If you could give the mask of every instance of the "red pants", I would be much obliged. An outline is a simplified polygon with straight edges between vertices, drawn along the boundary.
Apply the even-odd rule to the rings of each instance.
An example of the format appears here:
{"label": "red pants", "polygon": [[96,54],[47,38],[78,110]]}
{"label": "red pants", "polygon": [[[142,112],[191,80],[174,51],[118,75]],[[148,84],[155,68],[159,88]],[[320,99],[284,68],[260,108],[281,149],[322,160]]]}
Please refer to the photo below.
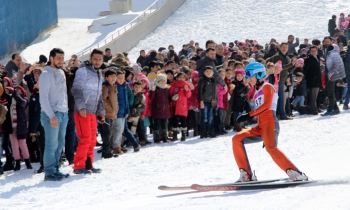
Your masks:
{"label": "red pants", "polygon": [[240,132],[234,136],[232,140],[233,150],[234,156],[237,163],[239,169],[243,169],[252,176],[252,171],[249,162],[244,145],[248,143],[254,143],[263,141],[267,152],[268,152],[273,160],[285,173],[288,168],[299,171],[293,164],[277,147],[278,136],[279,130],[279,126],[278,121],[275,120],[273,116],[269,116],[267,120],[266,117],[263,122],[259,122],[258,126],[251,128],[245,129]]}
{"label": "red pants", "polygon": [[88,157],[90,158],[91,162],[91,167],[94,159],[94,148],[96,144],[97,121],[96,116],[95,114],[88,114],[87,113],[86,118],[80,116],[79,113],[74,113],[74,117],[76,128],[77,136],[81,139],[79,140],[77,148],[76,153],[74,157],[74,165],[73,169],[76,170],[84,168],[86,168],[86,161]]}

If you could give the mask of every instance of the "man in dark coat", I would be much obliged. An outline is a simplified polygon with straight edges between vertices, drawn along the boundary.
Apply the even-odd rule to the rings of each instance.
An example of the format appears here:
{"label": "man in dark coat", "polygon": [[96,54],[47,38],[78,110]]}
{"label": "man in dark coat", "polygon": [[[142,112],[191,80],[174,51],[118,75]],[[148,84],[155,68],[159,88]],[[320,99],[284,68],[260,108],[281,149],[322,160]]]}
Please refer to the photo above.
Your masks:
{"label": "man in dark coat", "polygon": [[157,60],[159,59],[156,58],[157,52],[153,51],[152,51],[149,56],[144,59],[142,65],[142,67],[147,66],[149,65],[150,61]]}
{"label": "man in dark coat", "polygon": [[225,82],[224,81],[218,73],[215,64],[215,60],[216,56],[215,49],[213,48],[209,48],[205,51],[206,53],[206,55],[196,62],[198,73],[199,71],[199,77],[204,77],[204,72],[206,67],[209,66],[213,67],[214,75],[214,77],[217,83],[218,83],[224,87],[226,86]]}
{"label": "man in dark coat", "polygon": [[311,46],[310,49],[310,55],[305,59],[304,64],[304,71],[307,87],[309,91],[309,99],[310,113],[316,115],[318,114],[317,105],[317,101],[316,103],[318,93],[320,89],[322,86],[321,74],[320,65],[320,60],[318,56],[317,57],[318,50],[316,46]]}
{"label": "man in dark coat", "polygon": [[10,61],[6,64],[5,69],[7,72],[7,77],[13,80],[16,80],[13,77],[15,73],[17,73],[20,69],[20,67],[22,60],[21,56],[17,53],[16,53],[14,54],[13,54]]}
{"label": "man in dark coat", "polygon": [[343,108],[344,110],[348,110],[349,108],[348,103],[349,105],[350,95],[350,41],[349,39],[347,46],[348,46],[344,60],[344,62],[346,77],[348,90],[346,94],[345,100]]}
{"label": "man in dark coat", "polygon": [[336,15],[333,15],[331,19],[329,19],[328,28],[328,32],[329,32],[331,37],[333,37],[335,35],[337,26],[336,23]]}

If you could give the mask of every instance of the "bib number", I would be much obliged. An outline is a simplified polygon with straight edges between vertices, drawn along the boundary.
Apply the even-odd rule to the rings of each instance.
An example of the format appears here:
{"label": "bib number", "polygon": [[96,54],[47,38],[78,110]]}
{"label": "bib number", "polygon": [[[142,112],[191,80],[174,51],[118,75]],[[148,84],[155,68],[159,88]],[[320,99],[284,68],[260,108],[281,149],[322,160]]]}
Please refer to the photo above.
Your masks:
{"label": "bib number", "polygon": [[256,108],[260,107],[264,102],[264,98],[263,95],[258,97],[255,99],[255,104]]}

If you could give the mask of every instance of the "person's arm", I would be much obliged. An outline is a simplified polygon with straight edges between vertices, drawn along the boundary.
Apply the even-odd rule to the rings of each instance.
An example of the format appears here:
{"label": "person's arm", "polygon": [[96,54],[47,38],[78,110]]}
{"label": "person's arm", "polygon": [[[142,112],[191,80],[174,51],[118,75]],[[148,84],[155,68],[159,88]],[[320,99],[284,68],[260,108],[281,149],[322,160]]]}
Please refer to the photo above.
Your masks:
{"label": "person's arm", "polygon": [[[85,87],[87,74],[85,68],[81,68],[77,70],[76,74],[71,90],[71,92],[75,102],[75,106],[77,107],[78,111],[83,110],[81,109],[86,109],[86,101],[84,101],[89,99],[87,98],[86,100],[84,97],[83,91]],[[41,90],[42,89],[40,85],[40,92]],[[39,81],[41,81],[40,79]],[[87,97],[89,97],[88,95]]]}
{"label": "person's arm", "polygon": [[263,92],[263,97],[264,103],[259,107],[257,109],[250,112],[249,111],[249,116],[252,117],[256,116],[263,113],[264,112],[270,109],[270,108],[272,104],[275,91],[274,87],[271,85],[265,85],[262,90]]}
{"label": "person's arm", "polygon": [[198,83],[198,98],[199,102],[203,101],[203,91],[202,93],[203,87],[203,81],[201,78]]}
{"label": "person's arm", "polygon": [[105,112],[104,105],[102,98],[102,94],[101,93],[98,100],[97,109],[97,114],[100,116],[105,116]]}
{"label": "person's arm", "polygon": [[217,71],[216,67],[214,67],[213,71],[214,69],[214,77],[217,83],[218,83],[223,87],[227,86],[226,85],[226,84],[222,78]]}
{"label": "person's arm", "polygon": [[51,79],[49,73],[50,72],[44,71],[40,76],[39,82],[40,92],[39,97],[40,95],[40,102],[42,111],[44,111],[49,118],[55,117],[55,115],[53,111],[49,100],[49,96],[51,85]]}
{"label": "person's arm", "polygon": [[16,101],[16,102],[20,107],[25,108],[27,107],[28,103],[28,102],[27,98],[23,98],[19,95],[17,94],[16,89],[13,93],[13,96]]}
{"label": "person's arm", "polygon": [[104,107],[107,112],[111,112],[113,110],[112,106],[107,102],[109,102],[108,97],[109,87],[105,86],[103,86],[102,89],[102,99],[104,106]]}
{"label": "person's arm", "polygon": [[[28,131],[30,133],[35,133],[39,130],[38,129],[40,122],[40,104],[37,104],[40,102],[35,101],[34,103],[33,101],[31,102],[35,104],[33,106],[29,106],[29,110]],[[34,97],[33,95],[32,97]]]}
{"label": "person's arm", "polygon": [[140,114],[145,110],[146,105],[145,102],[146,104],[146,99],[144,95],[142,95],[143,98],[140,105],[139,104],[137,108],[136,106],[137,113],[141,113]]}
{"label": "person's arm", "polygon": [[334,63],[332,58],[332,54],[331,54],[329,55],[328,56],[326,61],[326,65],[328,70],[328,75],[326,75],[330,78],[333,76],[334,72],[332,66],[333,68]]}
{"label": "person's arm", "polygon": [[299,38],[296,38],[296,41],[293,45],[293,47],[298,47],[299,45]]}
{"label": "person's arm", "polygon": [[27,84],[29,91],[33,92],[34,84],[34,82],[31,75],[29,74],[30,75],[25,75],[24,79],[27,83]]}

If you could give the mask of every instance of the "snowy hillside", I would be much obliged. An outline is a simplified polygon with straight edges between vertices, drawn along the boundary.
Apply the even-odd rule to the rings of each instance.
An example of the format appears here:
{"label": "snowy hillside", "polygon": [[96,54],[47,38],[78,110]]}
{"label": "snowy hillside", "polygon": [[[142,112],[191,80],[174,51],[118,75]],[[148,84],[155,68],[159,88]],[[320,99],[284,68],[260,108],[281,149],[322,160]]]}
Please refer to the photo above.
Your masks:
{"label": "snowy hillside", "polygon": [[[350,184],[307,187],[300,187],[275,190],[243,192],[207,192],[168,196],[176,192],[160,191],[156,188],[160,185],[186,186],[193,183],[208,184],[233,182],[238,179],[239,173],[233,157],[231,139],[234,133],[230,133],[226,136],[214,139],[191,139],[185,142],[179,142],[143,147],[139,153],[135,154],[131,152],[114,159],[101,160],[98,153],[95,157],[95,166],[103,169],[102,174],[86,175],[73,175],[71,166],[63,165],[63,172],[71,172],[71,177],[59,182],[43,182],[43,175],[33,175],[33,170],[22,169],[18,172],[10,172],[0,178],[0,197],[1,209],[106,209],[112,207],[116,209],[267,209],[271,210],[290,209],[350,209]],[[350,134],[348,127],[350,111],[344,111],[340,115],[332,117],[310,116],[302,116],[290,121],[281,121],[281,132],[279,136],[279,148],[304,172],[313,179],[323,179],[327,180],[350,179],[349,151],[350,145]],[[258,179],[283,178],[287,175],[275,165],[261,144],[251,144],[246,147],[253,168],[257,172]],[[33,164],[36,169],[39,164]]]}
{"label": "snowy hillside", "polygon": [[[109,0],[83,0],[85,1],[77,0],[58,0],[58,12],[59,20],[58,27],[43,36],[36,39],[31,45],[21,52],[21,54],[26,61],[32,63],[38,60],[40,54],[48,55],[51,49],[58,46],[64,50],[67,58],[74,54],[87,49],[91,46],[101,41],[105,38],[112,35],[120,28],[128,23],[140,14],[144,10],[152,4],[156,0],[133,0],[133,12],[121,14],[116,14],[105,17],[100,17],[99,13],[103,11],[109,11]],[[88,26],[92,24],[93,21],[97,20],[102,21],[107,18],[115,20],[108,24],[95,26],[88,32]]]}
{"label": "snowy hillside", "polygon": [[212,39],[218,42],[230,42],[235,40],[256,39],[262,45],[270,41],[272,37],[280,41],[287,41],[287,36],[291,34],[301,39],[308,38],[311,40],[314,38],[322,38],[328,34],[328,21],[334,13],[338,17],[341,12],[348,14],[350,10],[350,1],[336,0],[311,0],[307,1],[297,0],[280,0],[270,1],[266,0],[260,1],[254,0],[240,1],[220,0],[216,1],[200,0],[191,0],[186,2],[181,8],[160,27],[153,33],[139,43],[135,48],[131,50],[129,56],[131,61],[135,63],[141,49],[148,50],[153,49],[157,49],[162,46],[167,48],[169,44],[174,44],[176,52],[181,50],[183,44],[187,43],[191,40],[199,42],[201,47],[205,49],[205,40]]}

